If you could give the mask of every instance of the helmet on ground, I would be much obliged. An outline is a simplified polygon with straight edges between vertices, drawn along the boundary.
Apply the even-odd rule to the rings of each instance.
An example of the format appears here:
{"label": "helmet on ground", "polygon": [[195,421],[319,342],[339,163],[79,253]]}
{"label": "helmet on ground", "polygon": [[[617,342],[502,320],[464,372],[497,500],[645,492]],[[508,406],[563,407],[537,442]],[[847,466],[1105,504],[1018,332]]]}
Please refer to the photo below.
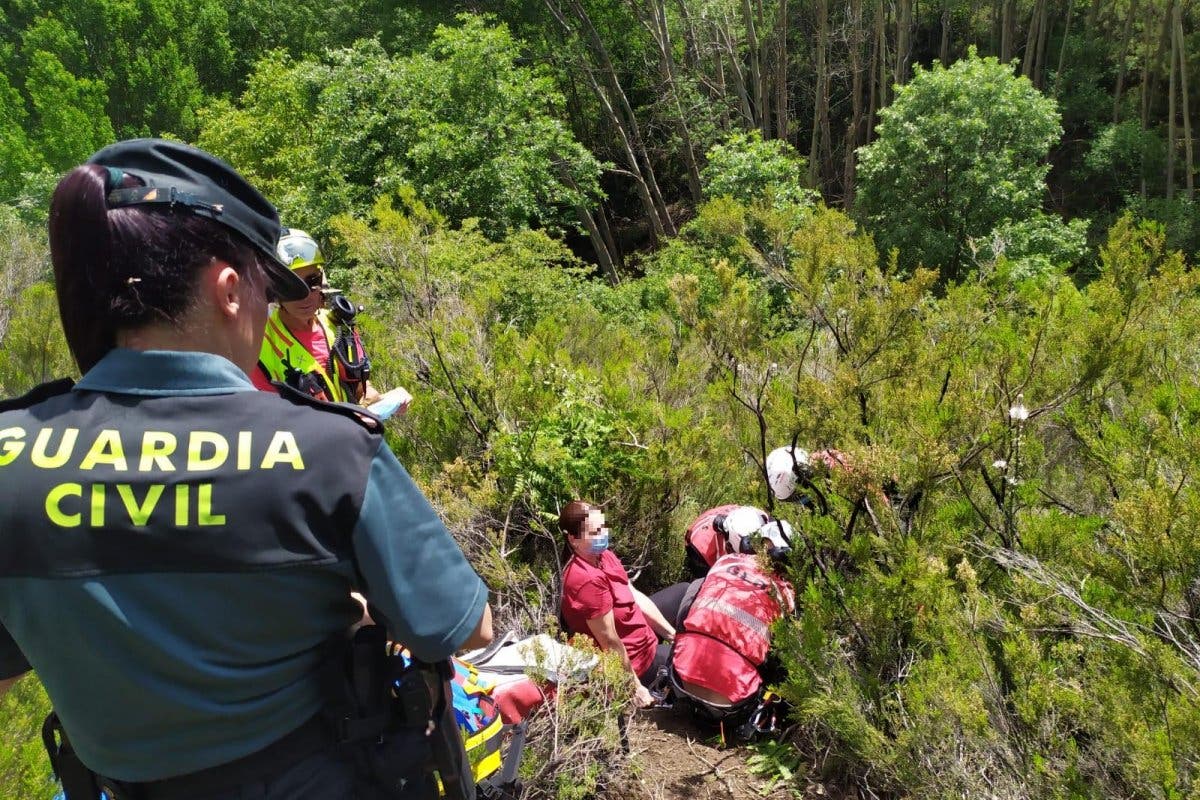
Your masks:
{"label": "helmet on ground", "polygon": [[775,519],[768,522],[756,532],[755,539],[767,541],[767,553],[769,557],[776,559],[782,559],[790,552],[793,529],[787,521]]}
{"label": "helmet on ground", "polygon": [[774,449],[767,457],[765,464],[769,486],[777,499],[783,501],[792,499],[798,479],[809,472],[810,464],[809,454],[801,448],[789,446]]}
{"label": "helmet on ground", "polygon": [[768,518],[764,512],[757,508],[749,506],[740,506],[722,517],[718,517],[715,521],[716,526],[725,534],[731,552],[749,552],[750,536],[762,527]]}
{"label": "helmet on ground", "polygon": [[314,239],[307,233],[298,229],[283,228],[277,246],[277,253],[280,260],[292,270],[296,270],[308,266],[324,264],[324,259],[319,247]]}

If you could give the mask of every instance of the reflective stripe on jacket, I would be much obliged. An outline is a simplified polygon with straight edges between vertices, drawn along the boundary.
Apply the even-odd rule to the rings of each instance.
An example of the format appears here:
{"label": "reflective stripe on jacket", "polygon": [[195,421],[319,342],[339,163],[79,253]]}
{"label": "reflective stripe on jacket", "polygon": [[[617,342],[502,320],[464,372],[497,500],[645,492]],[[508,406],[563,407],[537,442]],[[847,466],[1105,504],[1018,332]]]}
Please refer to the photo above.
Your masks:
{"label": "reflective stripe on jacket", "polygon": [[770,643],[770,624],[794,609],[794,590],[788,582],[761,569],[757,556],[744,554],[729,554],[718,559],[705,579],[678,633],[672,655],[673,668],[682,680],[707,688],[737,702],[753,694],[762,683],[757,669],[766,658]]}
{"label": "reflective stripe on jacket", "polygon": [[[281,319],[279,309],[275,308],[269,316],[261,349],[259,363],[271,380],[286,383],[300,389],[305,388],[295,384],[296,377],[302,375],[313,375],[319,382],[326,395],[323,399],[333,402],[347,402],[347,392],[332,369],[332,376],[296,338]],[[327,310],[322,308],[315,314],[329,348],[332,368],[333,348],[337,335]]]}

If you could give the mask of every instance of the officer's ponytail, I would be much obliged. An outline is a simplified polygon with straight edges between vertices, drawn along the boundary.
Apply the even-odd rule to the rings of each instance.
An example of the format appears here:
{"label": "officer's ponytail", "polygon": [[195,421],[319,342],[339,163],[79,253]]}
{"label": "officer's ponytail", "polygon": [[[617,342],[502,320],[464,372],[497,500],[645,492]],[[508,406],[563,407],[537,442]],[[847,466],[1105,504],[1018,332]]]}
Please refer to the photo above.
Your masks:
{"label": "officer's ponytail", "polygon": [[111,240],[105,199],[109,171],[102,167],[86,165],[75,168],[60,181],[52,198],[49,217],[49,235],[60,316],[67,342],[81,372],[86,372],[106,352],[115,345],[115,325],[108,312],[106,276],[111,259]]}
{"label": "officer's ponytail", "polygon": [[59,183],[52,198],[49,223],[50,243],[60,312],[67,341],[81,372],[85,372],[116,345],[117,332],[157,322],[176,323],[194,305],[197,272],[217,258],[230,264],[252,285],[265,287],[265,275],[256,250],[240,234],[209,219],[166,206],[136,205],[110,208],[106,200],[110,191],[143,185],[141,180],[118,170],[88,164],[74,169]]}

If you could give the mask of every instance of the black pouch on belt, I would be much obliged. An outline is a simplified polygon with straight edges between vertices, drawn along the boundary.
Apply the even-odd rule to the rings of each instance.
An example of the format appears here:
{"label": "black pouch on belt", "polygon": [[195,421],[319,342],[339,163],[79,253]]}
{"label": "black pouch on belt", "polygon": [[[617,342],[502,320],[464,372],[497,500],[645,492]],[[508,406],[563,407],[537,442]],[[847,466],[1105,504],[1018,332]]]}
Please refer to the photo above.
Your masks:
{"label": "black pouch on belt", "polygon": [[73,749],[56,713],[52,712],[46,718],[42,727],[42,739],[54,772],[62,784],[66,800],[98,800],[100,796],[100,789],[97,775],[85,766]]}
{"label": "black pouch on belt", "polygon": [[339,741],[354,754],[367,787],[359,792],[366,798],[438,798],[441,783],[441,795],[449,800],[475,800],[475,787],[471,767],[455,717],[452,684],[454,665],[449,659],[431,665],[404,657],[399,646],[387,642],[386,630],[377,624],[360,627],[351,637],[340,676],[341,690],[333,696],[343,698],[332,706]]}

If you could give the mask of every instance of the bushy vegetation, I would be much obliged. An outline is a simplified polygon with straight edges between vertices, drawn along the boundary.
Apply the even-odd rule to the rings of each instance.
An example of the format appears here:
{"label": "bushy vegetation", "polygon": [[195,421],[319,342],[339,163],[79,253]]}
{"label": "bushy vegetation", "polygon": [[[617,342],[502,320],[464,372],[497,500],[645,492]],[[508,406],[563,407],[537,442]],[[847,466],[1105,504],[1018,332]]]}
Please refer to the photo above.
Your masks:
{"label": "bushy vegetation", "polygon": [[992,58],[981,59],[972,54],[948,68],[936,63],[930,71],[918,67],[910,83],[898,90],[895,102],[880,112],[877,140],[860,151],[858,205],[885,251],[895,248],[902,254],[900,263],[909,268],[921,264],[945,270],[950,277],[957,277],[968,261],[966,255],[971,238],[984,238],[1000,224],[1025,222],[1040,209],[1048,166],[1044,158],[1062,133],[1054,101],[1041,94],[1026,78],[1014,79],[1010,67]]}
{"label": "bushy vegetation", "polygon": [[[491,242],[477,232],[447,229],[421,209],[380,206],[372,220],[340,222],[362,295],[395,312],[387,352],[408,354],[389,376],[417,388],[418,402],[392,432],[416,473],[451,516],[476,560],[491,565],[501,618],[520,626],[544,626],[559,548],[547,522],[562,501],[581,494],[607,501],[619,554],[653,586],[677,575],[685,522],[698,508],[727,499],[764,500],[758,465],[763,449],[790,440],[842,449],[860,466],[853,475],[830,478],[828,517],[777,508],[801,532],[792,575],[802,589],[799,615],[779,632],[797,738],[827,777],[887,796],[975,796],[1001,787],[1004,796],[1171,796],[1192,791],[1200,640],[1195,632],[1196,514],[1193,393],[1183,376],[1193,374],[1197,350],[1195,276],[1154,226],[1123,219],[1111,230],[1098,279],[1081,290],[1058,269],[1025,279],[1001,266],[933,295],[935,273],[919,270],[907,276],[882,271],[872,243],[842,213],[820,207],[781,217],[774,208],[723,202],[704,207],[667,256],[711,265],[711,283],[678,273],[659,294],[657,273],[614,289],[571,275],[569,254],[537,233]],[[876,489],[891,479],[915,505],[889,505]]]}
{"label": "bushy vegetation", "polygon": [[[582,494],[606,502],[618,552],[648,587],[674,580],[681,566],[682,530],[695,511],[726,499],[766,500],[758,466],[765,449],[795,437],[812,447],[837,446],[859,465],[852,475],[830,478],[828,517],[779,508],[802,537],[793,564],[801,612],[778,634],[797,737],[825,777],[888,796],[972,796],[998,786],[1009,796],[1173,796],[1193,789],[1200,655],[1194,576],[1199,565],[1196,439],[1197,279],[1155,226],[1126,219],[1111,230],[1098,279],[1082,289],[1053,269],[1025,279],[998,266],[934,295],[935,272],[882,270],[872,242],[840,211],[806,205],[786,214],[772,204],[744,205],[728,198],[708,204],[643,278],[614,288],[585,276],[569,250],[540,232],[519,232],[495,241],[470,226],[454,228],[410,195],[379,202],[370,217],[334,220],[347,257],[343,274],[372,312],[371,338],[382,384],[405,383],[418,398],[409,414],[391,425],[392,441],[491,583],[503,624],[538,630],[550,625],[560,545],[549,521],[562,501]],[[5,343],[36,340],[45,311],[14,316]],[[888,505],[876,491],[890,479],[914,505]],[[692,273],[664,274],[681,259],[695,265]]]}

